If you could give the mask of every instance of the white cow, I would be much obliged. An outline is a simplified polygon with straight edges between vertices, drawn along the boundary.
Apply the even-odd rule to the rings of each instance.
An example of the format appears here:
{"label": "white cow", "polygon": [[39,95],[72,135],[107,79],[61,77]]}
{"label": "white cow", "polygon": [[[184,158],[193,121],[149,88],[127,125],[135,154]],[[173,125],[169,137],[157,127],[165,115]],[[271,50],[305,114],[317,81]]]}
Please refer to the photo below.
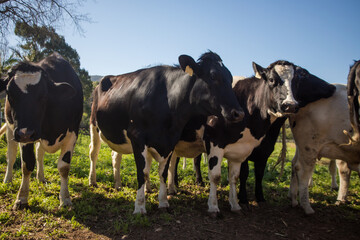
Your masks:
{"label": "white cow", "polygon": [[344,134],[344,130],[351,133],[352,129],[350,122],[347,98],[347,90],[345,85],[335,84],[336,88],[334,95],[326,99],[322,99],[312,103],[300,109],[298,113],[290,117],[290,123],[296,144],[296,152],[292,162],[292,175],[289,194],[292,201],[292,206],[298,206],[297,195],[299,191],[300,204],[308,215],[315,212],[310,205],[309,199],[308,184],[312,175],[317,159],[324,157],[344,160],[336,162],[339,169],[340,181],[340,187],[337,200],[341,201],[345,201],[347,196],[350,174],[351,170],[360,172],[360,145],[357,143],[349,143],[349,138]]}

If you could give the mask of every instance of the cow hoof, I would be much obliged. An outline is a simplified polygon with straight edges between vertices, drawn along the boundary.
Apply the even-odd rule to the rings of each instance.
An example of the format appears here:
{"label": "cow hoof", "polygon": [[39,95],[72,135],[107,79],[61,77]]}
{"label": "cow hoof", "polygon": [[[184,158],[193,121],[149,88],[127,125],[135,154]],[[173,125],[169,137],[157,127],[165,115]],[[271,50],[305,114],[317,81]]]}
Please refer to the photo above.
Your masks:
{"label": "cow hoof", "polygon": [[121,190],[122,186],[121,183],[115,183],[114,187],[116,191],[117,189],[117,191]]}
{"label": "cow hoof", "polygon": [[222,218],[222,214],[219,212],[208,212],[210,218],[215,219],[217,219]]}
{"label": "cow hoof", "polygon": [[291,202],[293,203],[291,204],[293,208],[298,206],[298,202],[299,201],[295,200]]}
{"label": "cow hoof", "polygon": [[337,186],[333,187],[331,187],[331,190],[334,191],[338,191],[339,189],[339,187]]}
{"label": "cow hoof", "polygon": [[159,208],[158,206],[159,209],[164,208],[168,208],[169,207],[169,203],[166,201],[159,203]]}
{"label": "cow hoof", "polygon": [[21,200],[16,200],[14,206],[13,205],[13,210],[16,210],[14,211],[24,209],[30,208],[29,207],[28,203],[22,203]]}
{"label": "cow hoof", "polygon": [[178,193],[177,192],[176,190],[171,190],[169,189],[168,191],[168,195],[174,196]]}
{"label": "cow hoof", "polygon": [[5,177],[3,182],[6,183],[11,183],[12,181],[12,177],[6,177],[8,176]]}
{"label": "cow hoof", "polygon": [[345,200],[337,200],[335,204],[336,205],[338,206],[346,204],[348,202]]}
{"label": "cow hoof", "polygon": [[137,209],[136,207],[133,213],[134,215],[138,214],[141,215],[145,215],[146,214],[146,210],[145,207],[138,207]]}
{"label": "cow hoof", "polygon": [[93,187],[97,188],[98,187],[97,183],[89,183],[90,188],[91,187]]}
{"label": "cow hoof", "polygon": [[315,213],[315,212],[311,207],[309,208],[303,209],[305,210],[305,214],[307,215],[311,215]]}
{"label": "cow hoof", "polygon": [[60,208],[65,207],[71,207],[72,205],[70,198],[65,198],[67,199],[60,200]]}
{"label": "cow hoof", "polygon": [[251,210],[250,205],[247,203],[240,203],[240,205],[241,209],[245,212],[250,212]]}
{"label": "cow hoof", "polygon": [[266,201],[258,201],[257,204],[258,207],[262,208],[267,207],[267,205]]}

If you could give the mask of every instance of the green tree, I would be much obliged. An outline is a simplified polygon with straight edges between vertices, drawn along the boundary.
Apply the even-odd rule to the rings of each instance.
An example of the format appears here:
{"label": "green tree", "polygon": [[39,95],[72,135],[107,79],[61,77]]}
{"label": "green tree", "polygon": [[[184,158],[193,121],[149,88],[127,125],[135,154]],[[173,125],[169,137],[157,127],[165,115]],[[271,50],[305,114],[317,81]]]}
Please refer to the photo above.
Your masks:
{"label": "green tree", "polygon": [[15,29],[15,34],[21,39],[23,43],[19,45],[17,49],[13,49],[17,56],[19,58],[24,60],[37,62],[54,52],[57,52],[63,56],[72,66],[79,77],[83,87],[84,97],[84,116],[82,122],[82,127],[88,127],[89,118],[91,109],[90,102],[93,86],[88,71],[80,67],[80,57],[75,49],[74,49],[68,44],[66,42],[64,37],[57,34],[55,30],[51,27],[42,26],[40,27],[35,25],[31,26],[22,22],[17,22]]}

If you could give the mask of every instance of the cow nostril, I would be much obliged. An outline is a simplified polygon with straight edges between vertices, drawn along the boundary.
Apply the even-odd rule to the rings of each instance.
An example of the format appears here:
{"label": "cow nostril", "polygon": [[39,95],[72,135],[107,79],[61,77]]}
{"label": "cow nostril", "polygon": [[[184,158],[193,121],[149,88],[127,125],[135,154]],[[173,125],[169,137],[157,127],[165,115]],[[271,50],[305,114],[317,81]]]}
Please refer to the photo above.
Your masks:
{"label": "cow nostril", "polygon": [[233,110],[232,109],[231,114],[232,120],[236,122],[241,121],[244,117],[244,113],[243,111]]}

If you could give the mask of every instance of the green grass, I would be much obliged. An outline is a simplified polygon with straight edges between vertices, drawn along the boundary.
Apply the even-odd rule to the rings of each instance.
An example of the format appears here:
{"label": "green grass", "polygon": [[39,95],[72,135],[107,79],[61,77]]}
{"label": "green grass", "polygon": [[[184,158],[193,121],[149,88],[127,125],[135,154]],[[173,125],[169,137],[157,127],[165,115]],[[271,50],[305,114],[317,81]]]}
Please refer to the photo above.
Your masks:
{"label": "green grass", "polygon": [[[69,189],[73,205],[71,208],[59,208],[59,202],[60,180],[57,168],[57,158],[59,154],[46,154],[44,159],[46,184],[36,181],[35,170],[32,174],[31,179],[29,201],[29,209],[16,211],[11,210],[17,195],[21,180],[20,158],[18,157],[15,164],[13,182],[5,185],[3,181],[6,169],[6,145],[1,139],[0,148],[0,239],[19,238],[30,238],[36,234],[41,238],[66,238],[72,231],[94,229],[101,221],[102,231],[110,235],[128,234],[133,228],[146,228],[160,223],[165,224],[175,220],[177,216],[201,208],[206,212],[209,187],[206,162],[202,161],[202,172],[206,187],[199,187],[194,184],[195,179],[192,161],[188,161],[187,167],[183,169],[179,166],[180,187],[181,193],[170,199],[171,213],[159,213],[157,196],[159,183],[158,171],[158,164],[154,160],[151,169],[151,185],[154,192],[146,195],[146,209],[148,214],[144,216],[133,214],[137,186],[135,162],[132,155],[124,155],[121,165],[121,175],[122,187],[121,191],[116,191],[113,187],[113,173],[111,159],[111,150],[104,144],[102,145],[97,166],[97,188],[88,186],[89,161],[88,154],[90,137],[81,134],[77,143],[72,161],[69,182]],[[263,182],[265,197],[271,205],[288,205],[287,192],[291,174],[291,160],[294,154],[294,147],[289,148],[283,176],[279,179],[279,167],[272,170],[280,150],[278,143],[268,162]],[[319,205],[333,205],[336,200],[337,192],[331,190],[331,180],[326,164],[317,164],[314,176],[314,186],[310,191],[312,204]],[[359,198],[360,186],[357,174],[352,175],[349,201],[354,204],[343,206],[350,220],[356,213],[351,210],[360,210]],[[222,161],[222,184],[219,188],[219,206],[222,210],[228,206],[227,161]],[[253,164],[250,162],[250,174],[248,184],[249,199],[254,200],[253,188],[254,184]]]}

